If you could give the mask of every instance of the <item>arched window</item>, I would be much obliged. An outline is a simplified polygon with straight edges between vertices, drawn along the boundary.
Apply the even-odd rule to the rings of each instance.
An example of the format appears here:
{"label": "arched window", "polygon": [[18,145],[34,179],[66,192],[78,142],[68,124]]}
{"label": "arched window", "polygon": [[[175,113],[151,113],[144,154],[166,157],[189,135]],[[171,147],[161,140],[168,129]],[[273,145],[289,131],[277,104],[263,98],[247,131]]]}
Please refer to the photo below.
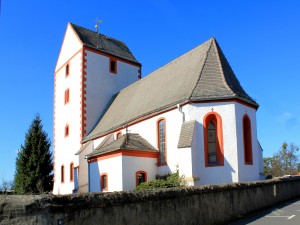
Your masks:
{"label": "arched window", "polygon": [[208,125],[208,163],[216,163],[217,161],[217,147],[216,149],[217,144],[216,131],[216,127],[213,121],[211,120]]}
{"label": "arched window", "polygon": [[116,139],[117,139],[121,138],[122,134],[123,133],[119,131],[116,135]]}
{"label": "arched window", "polygon": [[61,183],[64,183],[64,165],[62,165],[61,168]]}
{"label": "arched window", "polygon": [[206,167],[215,166],[223,166],[224,164],[223,140],[222,127],[222,120],[219,114],[218,114],[214,112],[207,114],[204,118],[203,122],[204,132],[204,144],[205,150],[204,148],[205,165]]}
{"label": "arched window", "polygon": [[136,186],[141,185],[139,184],[143,183],[147,181],[147,173],[144,171],[137,171],[136,174]]}
{"label": "arched window", "polygon": [[101,173],[100,180],[101,191],[107,191],[108,189],[108,177],[106,173],[102,174]]}
{"label": "arched window", "polygon": [[243,131],[244,149],[244,156],[245,164],[249,164],[251,165],[253,164],[252,149],[252,143],[251,126],[251,122],[249,117],[247,116],[249,115],[244,115],[243,120]]}
{"label": "arched window", "polygon": [[166,131],[166,124],[165,119],[160,119],[157,123],[158,141],[158,146],[160,153],[160,158],[159,163],[162,164],[166,164]]}
{"label": "arched window", "polygon": [[70,181],[73,182],[74,180],[74,165],[72,162],[70,165]]}

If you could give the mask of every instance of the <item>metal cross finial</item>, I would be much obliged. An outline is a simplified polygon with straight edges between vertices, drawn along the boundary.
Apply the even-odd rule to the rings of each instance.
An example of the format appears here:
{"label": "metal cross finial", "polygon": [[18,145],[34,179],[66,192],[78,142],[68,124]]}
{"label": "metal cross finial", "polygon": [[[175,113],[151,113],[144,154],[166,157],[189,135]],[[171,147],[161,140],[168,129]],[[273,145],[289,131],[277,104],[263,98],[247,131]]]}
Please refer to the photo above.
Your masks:
{"label": "metal cross finial", "polygon": [[212,113],[214,110],[214,108],[211,108]]}
{"label": "metal cross finial", "polygon": [[96,29],[97,34],[98,32],[99,25],[97,24],[102,23],[102,20],[98,20],[98,18],[97,18],[95,27]]}

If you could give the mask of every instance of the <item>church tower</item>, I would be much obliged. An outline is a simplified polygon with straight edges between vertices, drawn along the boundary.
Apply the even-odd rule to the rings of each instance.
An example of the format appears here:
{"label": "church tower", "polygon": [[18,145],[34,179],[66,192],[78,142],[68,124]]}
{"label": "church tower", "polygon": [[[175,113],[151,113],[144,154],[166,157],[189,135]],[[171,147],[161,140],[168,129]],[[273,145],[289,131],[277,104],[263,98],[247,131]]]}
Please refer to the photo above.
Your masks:
{"label": "church tower", "polygon": [[77,177],[80,173],[79,162],[79,158],[76,154],[82,146],[81,140],[92,130],[113,97],[116,94],[122,89],[141,78],[141,65],[135,58],[125,43],[79,26],[69,23],[67,27],[56,66],[54,76],[54,183],[53,194],[69,194],[79,187],[84,188],[86,184],[78,182]]}

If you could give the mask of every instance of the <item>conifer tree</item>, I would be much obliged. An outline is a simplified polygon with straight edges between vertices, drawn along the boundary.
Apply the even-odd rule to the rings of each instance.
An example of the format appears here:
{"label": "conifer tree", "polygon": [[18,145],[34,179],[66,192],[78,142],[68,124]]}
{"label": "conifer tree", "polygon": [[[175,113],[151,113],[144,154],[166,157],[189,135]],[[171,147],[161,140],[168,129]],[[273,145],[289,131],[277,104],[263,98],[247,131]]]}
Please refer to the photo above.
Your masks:
{"label": "conifer tree", "polygon": [[25,141],[18,152],[16,160],[15,187],[15,193],[20,194],[39,193],[51,191],[53,183],[53,162],[52,153],[50,152],[50,148],[51,144],[47,134],[43,129],[42,121],[39,115],[36,115],[25,136]]}

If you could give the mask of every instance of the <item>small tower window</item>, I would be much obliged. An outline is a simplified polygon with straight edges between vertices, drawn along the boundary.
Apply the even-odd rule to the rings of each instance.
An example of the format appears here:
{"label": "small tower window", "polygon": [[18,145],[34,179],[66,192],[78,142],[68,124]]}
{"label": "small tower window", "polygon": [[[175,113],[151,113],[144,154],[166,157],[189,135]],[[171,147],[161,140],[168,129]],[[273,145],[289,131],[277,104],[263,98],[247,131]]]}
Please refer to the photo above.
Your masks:
{"label": "small tower window", "polygon": [[65,68],[66,78],[69,74],[69,64],[67,64]]}
{"label": "small tower window", "polygon": [[69,103],[69,97],[70,93],[69,89],[66,89],[65,91],[64,102],[65,104]]}
{"label": "small tower window", "polygon": [[64,183],[64,165],[62,165],[61,168],[61,183]]}
{"label": "small tower window", "polygon": [[73,182],[74,180],[74,165],[72,162],[70,165],[70,181]]}
{"label": "small tower window", "polygon": [[117,61],[112,59],[110,59],[110,72],[116,74],[117,72]]}
{"label": "small tower window", "polygon": [[70,125],[66,124],[65,129],[65,137],[68,137],[69,135],[69,126]]}

